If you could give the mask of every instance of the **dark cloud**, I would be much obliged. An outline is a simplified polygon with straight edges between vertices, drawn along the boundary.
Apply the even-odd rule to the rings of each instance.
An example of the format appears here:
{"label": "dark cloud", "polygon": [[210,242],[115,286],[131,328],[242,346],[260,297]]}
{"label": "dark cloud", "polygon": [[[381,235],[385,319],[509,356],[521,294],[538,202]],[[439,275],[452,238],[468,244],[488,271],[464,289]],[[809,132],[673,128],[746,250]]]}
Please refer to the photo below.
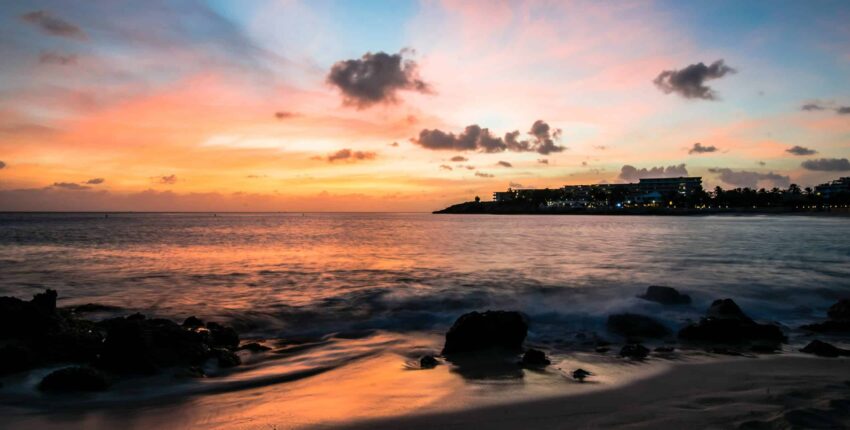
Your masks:
{"label": "dark cloud", "polygon": [[418,77],[417,64],[412,60],[404,60],[403,55],[407,52],[403,50],[397,54],[389,54],[382,52],[364,54],[361,58],[342,61],[335,63],[327,77],[327,82],[337,87],[341,90],[345,104],[365,108],[377,103],[393,103],[398,101],[396,94],[398,90],[408,90],[426,93],[430,92],[430,86]]}
{"label": "dark cloud", "polygon": [[91,188],[91,187],[86,186],[75,183],[65,182],[55,182],[51,187],[57,188],[74,191],[78,191],[87,190]]}
{"label": "dark cloud", "polygon": [[648,168],[636,168],[630,165],[624,165],[621,169],[619,179],[627,181],[636,181],[642,178],[676,177],[685,177],[689,175],[685,164],[678,165],[662,166]]}
{"label": "dark cloud", "polygon": [[820,171],[850,171],[850,161],[846,158],[837,159],[839,158],[823,158],[805,161],[800,165],[807,170]]}
{"label": "dark cloud", "polygon": [[21,15],[21,19],[37,27],[44,33],[57,36],[82,40],[86,40],[87,36],[79,27],[51,14],[51,13],[42,10],[38,10]]}
{"label": "dark cloud", "polygon": [[735,69],[725,65],[721,58],[708,66],[701,62],[696,64],[692,64],[681,70],[666,70],[661,72],[653,82],[660,89],[666,94],[677,93],[681,96],[690,99],[695,99],[716,100],[716,94],[712,89],[705,84],[706,81],[720,78],[729,73],[736,73]]}
{"label": "dark cloud", "polygon": [[598,145],[593,147],[596,149],[601,150],[607,150],[608,148],[607,146],[603,145]]}
{"label": "dark cloud", "polygon": [[394,147],[398,147],[399,145],[399,143],[397,142],[392,142],[392,143],[388,145]]}
{"label": "dark cloud", "polygon": [[547,159],[539,159],[536,161],[540,164],[549,164],[549,160]]}
{"label": "dark cloud", "polygon": [[510,168],[512,168],[513,167],[511,163],[506,161],[498,161],[497,164],[499,166]]}
{"label": "dark cloud", "polygon": [[495,176],[492,174],[490,174],[482,172],[476,171],[474,174],[475,176],[485,178],[492,178]]}
{"label": "dark cloud", "polygon": [[523,188],[523,185],[519,183],[513,182],[509,182],[509,187],[512,188]]}
{"label": "dark cloud", "polygon": [[281,120],[291,118],[297,116],[297,113],[288,111],[279,111],[274,114],[275,118]]}
{"label": "dark cloud", "polygon": [[718,150],[714,145],[708,146],[704,146],[698,142],[693,144],[693,147],[689,149],[688,154],[695,154],[710,153],[715,152]]}
{"label": "dark cloud", "polygon": [[793,146],[785,151],[794,155],[803,156],[808,155],[812,155],[817,153],[817,151],[812,149],[807,148],[800,146]]}
{"label": "dark cloud", "polygon": [[437,129],[431,130],[423,129],[417,138],[410,139],[411,141],[427,149],[438,150],[476,151],[491,153],[507,151],[518,152],[535,152],[546,155],[555,152],[564,151],[564,147],[555,144],[555,140],[560,139],[561,129],[551,129],[549,125],[541,120],[536,120],[528,134],[533,138],[529,140],[519,140],[520,131],[507,132],[503,138],[495,136],[486,128],[482,128],[477,125],[468,125],[461,134],[447,133]]}
{"label": "dark cloud", "polygon": [[85,182],[86,184],[93,185],[97,185],[101,184],[105,182],[105,179],[103,178],[92,178]]}
{"label": "dark cloud", "polygon": [[76,64],[77,56],[72,54],[64,55],[59,53],[53,52],[42,52],[39,57],[39,62],[42,64],[69,65]]}
{"label": "dark cloud", "polygon": [[806,111],[819,111],[827,109],[823,106],[817,103],[807,103],[807,104],[802,105],[801,110]]}
{"label": "dark cloud", "polygon": [[461,168],[465,168],[467,170],[475,170],[475,166],[469,165],[460,165],[457,167]]}
{"label": "dark cloud", "polygon": [[760,166],[764,166],[767,164],[763,161],[759,161],[758,163]]}
{"label": "dark cloud", "polygon": [[455,162],[463,162],[468,161],[468,158],[461,156],[455,156],[451,158],[450,161]]}
{"label": "dark cloud", "polygon": [[850,106],[841,106],[843,107],[838,107],[836,110],[837,113],[842,115],[846,114],[850,114]]}
{"label": "dark cloud", "polygon": [[165,176],[157,177],[154,178],[158,183],[163,184],[171,185],[176,183],[177,179],[176,175],[173,174]]}
{"label": "dark cloud", "polygon": [[6,167],[6,163],[2,161],[0,161],[0,169],[4,169]]}
{"label": "dark cloud", "polygon": [[376,157],[376,153],[372,152],[357,151],[353,151],[350,149],[342,149],[334,153],[329,154],[326,158],[328,162],[331,162],[343,160],[355,161],[366,160],[371,160]]}
{"label": "dark cloud", "polygon": [[759,182],[762,181],[770,182],[773,186],[780,187],[787,187],[790,183],[790,178],[784,175],[776,174],[772,172],[766,173],[747,171],[734,171],[728,168],[710,168],[708,172],[719,174],[718,178],[725,183],[738,187],[747,188],[757,188]]}
{"label": "dark cloud", "polygon": [[581,164],[582,167],[584,167],[588,166],[588,163],[586,161],[582,161]]}
{"label": "dark cloud", "polygon": [[453,170],[451,166],[443,164],[443,165],[438,166],[441,168],[439,169],[451,171]]}

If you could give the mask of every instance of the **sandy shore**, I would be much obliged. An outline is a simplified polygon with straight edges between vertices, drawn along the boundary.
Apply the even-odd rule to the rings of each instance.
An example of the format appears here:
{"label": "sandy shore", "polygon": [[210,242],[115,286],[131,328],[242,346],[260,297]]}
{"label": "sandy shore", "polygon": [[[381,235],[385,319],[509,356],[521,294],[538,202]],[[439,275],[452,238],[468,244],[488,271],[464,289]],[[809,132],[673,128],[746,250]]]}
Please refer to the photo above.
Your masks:
{"label": "sandy shore", "polygon": [[584,394],[563,396],[527,402],[518,402],[447,413],[432,413],[360,422],[346,427],[350,429],[502,429],[651,428],[656,429],[735,428],[758,429],[791,428],[850,428],[850,359],[830,359],[786,356],[754,359],[745,359],[699,364],[678,364],[669,371],[619,388]]}

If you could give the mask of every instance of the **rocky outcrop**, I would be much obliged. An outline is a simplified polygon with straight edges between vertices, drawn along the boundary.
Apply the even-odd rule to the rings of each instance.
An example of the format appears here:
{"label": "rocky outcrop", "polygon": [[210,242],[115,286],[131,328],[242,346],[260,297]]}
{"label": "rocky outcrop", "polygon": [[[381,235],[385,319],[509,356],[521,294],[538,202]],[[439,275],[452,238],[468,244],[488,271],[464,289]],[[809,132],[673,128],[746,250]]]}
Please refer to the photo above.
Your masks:
{"label": "rocky outcrop", "polygon": [[684,327],[677,335],[682,340],[696,342],[730,344],[759,343],[778,344],[784,342],[786,338],[779,327],[774,324],[760,324],[755,322],[743,312],[733,300],[729,299],[716,300],[706,312],[706,316],[697,323]]}
{"label": "rocky outcrop", "polygon": [[545,367],[551,364],[551,362],[544,352],[536,349],[528,349],[524,354],[521,361],[521,365],[525,367],[534,368],[540,368]]}
{"label": "rocky outcrop", "polygon": [[642,299],[659,303],[666,305],[679,305],[690,304],[691,300],[690,296],[681,293],[672,287],[660,286],[649,286],[644,294],[637,296]]}
{"label": "rocky outcrop", "polygon": [[442,354],[447,355],[491,349],[500,349],[512,351],[520,351],[527,334],[528,325],[523,315],[518,312],[508,311],[487,311],[482,313],[476,312],[467,313],[458,318],[446,334],[446,338]]}
{"label": "rocky outcrop", "polygon": [[106,376],[101,372],[90,367],[80,366],[74,366],[57,370],[49,374],[42,380],[38,386],[39,390],[47,392],[74,392],[101,391],[108,388],[109,382]]}
{"label": "rocky outcrop", "polygon": [[839,348],[831,344],[817,340],[813,340],[805,347],[800,350],[801,352],[815,355],[823,357],[830,357],[832,358],[842,356],[850,356],[850,350]]}
{"label": "rocky outcrop", "polygon": [[626,358],[633,360],[642,360],[646,358],[650,352],[649,349],[640,344],[627,344],[622,347],[619,353],[620,356]]}
{"label": "rocky outcrop", "polygon": [[821,333],[850,333],[850,299],[843,299],[830,306],[827,312],[828,319],[823,322],[806,325],[801,327],[802,329]]}
{"label": "rocky outcrop", "polygon": [[613,333],[629,338],[660,338],[671,334],[670,330],[662,324],[647,316],[627,313],[623,314],[609,315],[607,322],[607,329]]}

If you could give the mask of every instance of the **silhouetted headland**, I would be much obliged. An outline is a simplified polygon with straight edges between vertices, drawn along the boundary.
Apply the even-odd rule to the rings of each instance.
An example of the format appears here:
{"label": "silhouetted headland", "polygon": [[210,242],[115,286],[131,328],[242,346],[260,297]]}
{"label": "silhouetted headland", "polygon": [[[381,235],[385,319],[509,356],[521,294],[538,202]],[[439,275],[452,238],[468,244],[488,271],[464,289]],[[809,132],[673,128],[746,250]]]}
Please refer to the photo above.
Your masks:
{"label": "silhouetted headland", "polygon": [[678,177],[674,178],[645,178],[636,183],[616,184],[570,185],[555,189],[509,189],[503,192],[494,192],[492,201],[482,201],[478,196],[472,201],[458,204],[433,212],[439,214],[565,214],[588,215],[684,215],[821,213],[850,214],[850,177],[845,177],[810,188],[801,188],[793,183],[786,189],[766,189],[738,188],[725,190],[718,186],[711,192],[703,190],[701,177]]}

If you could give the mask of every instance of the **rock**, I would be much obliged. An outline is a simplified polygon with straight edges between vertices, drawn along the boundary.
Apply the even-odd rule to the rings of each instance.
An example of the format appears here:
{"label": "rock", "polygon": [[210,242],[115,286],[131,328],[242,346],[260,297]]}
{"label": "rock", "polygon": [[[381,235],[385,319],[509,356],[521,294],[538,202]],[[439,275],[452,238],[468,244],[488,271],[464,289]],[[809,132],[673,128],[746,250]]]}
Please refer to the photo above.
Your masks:
{"label": "rock", "polygon": [[839,321],[846,320],[850,320],[850,299],[842,299],[837,302],[830,307],[827,312],[829,319]]}
{"label": "rock", "polygon": [[41,391],[53,392],[102,391],[109,387],[108,379],[100,372],[90,367],[76,366],[57,370],[47,375],[40,383],[38,387]]}
{"label": "rock", "polygon": [[37,363],[38,358],[32,350],[28,347],[16,344],[10,344],[0,347],[0,375],[10,374],[33,368]]}
{"label": "rock", "polygon": [[211,345],[215,347],[221,347],[229,349],[236,349],[239,344],[239,337],[237,333],[233,328],[221,325],[215,322],[209,322],[206,326],[210,333],[211,339]]}
{"label": "rock", "polygon": [[216,348],[211,351],[217,360],[218,366],[222,368],[228,368],[235,367],[241,364],[241,360],[239,356],[233,352],[229,350],[222,348]]}
{"label": "rock", "polygon": [[34,296],[31,302],[35,307],[39,308],[42,312],[47,313],[52,313],[56,311],[56,302],[58,295],[56,291],[51,289],[47,289],[44,293],[39,293]]}
{"label": "rock", "polygon": [[120,310],[121,308],[117,306],[107,305],[92,303],[88,303],[80,305],[71,307],[70,310],[75,313],[80,314],[85,313],[106,312],[110,312]]}
{"label": "rock", "polygon": [[653,350],[656,352],[661,353],[671,353],[675,351],[675,348],[673,347],[657,347]]}
{"label": "rock", "polygon": [[534,349],[528,349],[524,354],[522,358],[521,364],[526,367],[544,367],[550,365],[551,361],[547,358],[546,354],[542,351]]}
{"label": "rock", "polygon": [[196,329],[197,328],[201,328],[205,326],[204,322],[200,319],[194,316],[189,316],[191,317],[186,318],[182,324],[183,327],[188,328]]}
{"label": "rock", "polygon": [[850,321],[840,320],[827,320],[821,323],[816,323],[802,326],[801,328],[807,330],[820,333],[846,333],[850,332]]}
{"label": "rock", "polygon": [[705,317],[698,323],[689,325],[678,332],[678,337],[683,340],[699,342],[734,344],[761,342],[776,344],[784,342],[786,338],[779,327],[773,324],[759,324],[750,319],[731,299],[715,300],[708,310]]}
{"label": "rock", "polygon": [[494,348],[498,348],[515,351],[520,350],[527,334],[528,326],[525,319],[519,312],[509,311],[487,311],[483,313],[475,312],[467,313],[458,318],[446,334],[446,339],[442,354],[451,354],[476,351]]}
{"label": "rock", "polygon": [[571,372],[571,376],[576,380],[583,383],[586,378],[593,375],[592,373],[583,369],[579,368]]}
{"label": "rock", "polygon": [[420,368],[425,369],[430,369],[436,367],[439,363],[435,357],[431,355],[425,355],[419,359]]}
{"label": "rock", "polygon": [[99,323],[106,329],[106,336],[99,362],[100,366],[117,372],[149,374],[154,372],[159,368],[182,366],[201,365],[210,355],[210,346],[205,334],[186,329],[169,320],[161,319],[147,319],[142,315],[132,315],[125,318],[115,318]]}
{"label": "rock", "polygon": [[649,286],[644,294],[637,297],[642,299],[668,305],[690,304],[691,300],[690,296],[680,293],[675,289],[671,287],[661,286]]}
{"label": "rock", "polygon": [[627,344],[621,348],[619,354],[621,357],[628,358],[634,360],[642,360],[646,358],[650,352],[649,349],[640,344]]}
{"label": "rock", "polygon": [[256,353],[267,351],[272,349],[270,347],[263,345],[257,342],[252,342],[241,345],[237,350],[247,350]]}
{"label": "rock", "polygon": [[627,314],[619,314],[608,316],[607,325],[608,330],[612,332],[628,338],[658,338],[667,336],[671,333],[664,325],[649,317],[642,315],[625,313]]}
{"label": "rock", "polygon": [[813,340],[805,347],[800,350],[802,352],[812,354],[823,357],[829,357],[850,356],[850,350],[839,348],[831,344],[817,340]]}
{"label": "rock", "polygon": [[595,352],[600,353],[606,353],[610,351],[610,348],[608,347],[597,347],[596,349],[595,347]]}

